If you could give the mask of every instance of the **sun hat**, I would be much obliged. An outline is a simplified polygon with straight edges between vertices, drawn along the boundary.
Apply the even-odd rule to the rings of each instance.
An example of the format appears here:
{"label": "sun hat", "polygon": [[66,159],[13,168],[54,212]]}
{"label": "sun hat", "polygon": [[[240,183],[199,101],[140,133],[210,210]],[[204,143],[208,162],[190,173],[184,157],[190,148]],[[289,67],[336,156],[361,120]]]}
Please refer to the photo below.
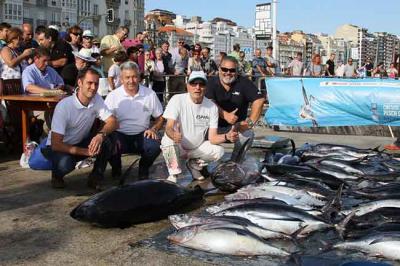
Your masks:
{"label": "sun hat", "polygon": [[85,61],[90,62],[96,62],[96,59],[91,56],[92,52],[91,49],[83,48],[78,52],[75,51],[71,52],[75,55],[74,56],[79,58]]}

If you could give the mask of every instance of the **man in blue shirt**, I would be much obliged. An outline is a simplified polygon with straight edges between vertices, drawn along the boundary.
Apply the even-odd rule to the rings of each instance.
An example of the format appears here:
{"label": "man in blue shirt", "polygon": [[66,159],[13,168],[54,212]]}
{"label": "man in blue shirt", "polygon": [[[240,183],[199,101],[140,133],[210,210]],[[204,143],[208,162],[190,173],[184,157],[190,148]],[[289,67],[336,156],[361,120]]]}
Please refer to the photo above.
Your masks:
{"label": "man in blue shirt", "polygon": [[60,75],[51,67],[47,65],[50,58],[50,53],[48,49],[40,47],[35,50],[34,63],[29,66],[23,71],[22,76],[22,80],[24,91],[27,93],[41,93],[45,92],[49,90],[63,90],[64,86],[64,82]]}

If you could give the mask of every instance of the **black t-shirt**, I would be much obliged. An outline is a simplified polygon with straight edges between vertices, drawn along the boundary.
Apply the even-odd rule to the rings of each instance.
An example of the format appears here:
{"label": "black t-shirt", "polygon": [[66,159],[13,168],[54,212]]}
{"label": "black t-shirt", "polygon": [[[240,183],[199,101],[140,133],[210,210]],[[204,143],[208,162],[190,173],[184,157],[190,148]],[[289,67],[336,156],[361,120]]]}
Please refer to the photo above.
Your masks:
{"label": "black t-shirt", "polygon": [[329,58],[326,62],[327,66],[328,64],[327,73],[325,74],[329,75],[329,74],[334,76],[335,74],[335,66],[334,62],[330,59]]}
{"label": "black t-shirt", "polygon": [[75,87],[78,74],[78,70],[74,62],[71,64],[67,65],[63,68],[61,72],[61,76],[63,79],[65,84],[68,85]]}
{"label": "black t-shirt", "polygon": [[[229,91],[226,91],[222,85],[218,76],[208,78],[206,97],[214,101],[219,107],[228,112],[231,112],[238,108],[236,114],[238,117],[238,121],[242,121],[246,120],[249,104],[256,100],[264,97],[262,94],[252,82],[246,78],[238,76],[232,87]],[[221,118],[219,118],[218,127],[226,127],[231,125],[228,122]]]}
{"label": "black t-shirt", "polygon": [[74,56],[72,53],[72,49],[70,45],[66,42],[63,40],[58,40],[53,47],[50,52],[50,59],[51,61],[56,60],[63,58],[67,58],[67,62],[63,67],[59,67],[57,68],[53,67],[60,75],[62,70],[66,65],[73,63],[74,63]]}
{"label": "black t-shirt", "polygon": [[367,71],[366,74],[367,76],[371,76],[371,73],[373,69],[373,65],[372,63],[368,63],[364,65],[366,66],[365,67]]}

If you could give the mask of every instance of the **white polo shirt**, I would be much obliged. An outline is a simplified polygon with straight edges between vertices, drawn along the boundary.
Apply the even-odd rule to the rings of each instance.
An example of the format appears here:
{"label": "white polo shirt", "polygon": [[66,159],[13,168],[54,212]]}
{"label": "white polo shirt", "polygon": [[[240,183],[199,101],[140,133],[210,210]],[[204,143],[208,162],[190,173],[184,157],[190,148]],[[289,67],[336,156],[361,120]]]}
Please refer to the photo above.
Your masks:
{"label": "white polo shirt", "polygon": [[155,92],[145,86],[139,85],[139,92],[134,96],[130,96],[125,90],[123,85],[109,93],[105,101],[108,108],[114,115],[117,119],[119,123],[119,129],[116,131],[129,135],[135,135],[145,131],[149,128],[150,120],[151,116],[155,118],[161,116],[163,112],[162,106]]}
{"label": "white polo shirt", "polygon": [[[174,95],[169,102],[163,115],[164,119],[171,119],[180,123],[180,130],[182,134],[182,138],[181,145],[184,150],[191,150],[197,148],[205,141],[205,134],[209,128],[218,128],[218,109],[214,102],[204,97],[201,104],[195,104],[190,97],[190,93],[183,93],[185,94]],[[161,142],[162,146],[168,146],[174,144],[173,140],[168,137],[165,133]]]}
{"label": "white polo shirt", "polygon": [[108,119],[112,114],[108,109],[100,95],[96,94],[87,107],[83,105],[78,99],[76,94],[75,94],[60,101],[56,106],[52,120],[51,129],[47,143],[47,145],[51,145],[51,132],[55,132],[64,136],[63,141],[65,144],[76,145],[89,135],[92,126],[96,117],[104,121]]}

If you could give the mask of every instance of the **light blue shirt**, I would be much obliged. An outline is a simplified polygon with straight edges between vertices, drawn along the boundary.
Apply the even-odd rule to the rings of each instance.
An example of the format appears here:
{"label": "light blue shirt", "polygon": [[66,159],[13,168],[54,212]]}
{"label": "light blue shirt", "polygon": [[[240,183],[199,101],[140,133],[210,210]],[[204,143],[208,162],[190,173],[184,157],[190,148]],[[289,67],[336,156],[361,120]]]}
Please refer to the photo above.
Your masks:
{"label": "light blue shirt", "polygon": [[34,63],[25,68],[25,69],[22,74],[22,79],[23,87],[25,92],[28,85],[35,85],[43,88],[52,89],[58,87],[56,86],[64,85],[64,82],[60,75],[51,67],[47,66],[44,72],[40,71],[36,66]]}

